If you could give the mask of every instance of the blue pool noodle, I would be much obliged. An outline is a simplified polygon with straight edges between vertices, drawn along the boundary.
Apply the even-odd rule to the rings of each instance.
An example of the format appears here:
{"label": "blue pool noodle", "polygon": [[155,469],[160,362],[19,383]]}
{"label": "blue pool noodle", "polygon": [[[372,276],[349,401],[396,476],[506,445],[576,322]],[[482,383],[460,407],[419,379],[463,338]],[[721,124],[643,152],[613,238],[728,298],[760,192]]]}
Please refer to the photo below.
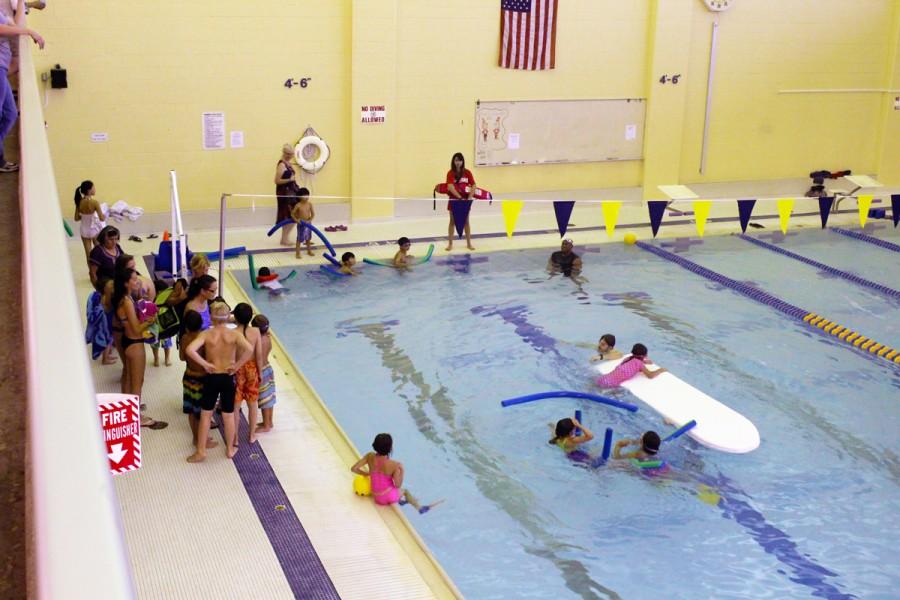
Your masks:
{"label": "blue pool noodle", "polygon": [[633,412],[637,412],[638,407],[634,405],[618,401],[597,395],[580,392],[570,391],[553,391],[532,394],[505,400],[501,402],[501,406],[506,407],[535,401],[550,398],[571,398],[584,399],[619,408]]}
{"label": "blue pool noodle", "polygon": [[333,265],[337,267],[341,267],[342,266],[340,262],[333,256],[326,253],[322,255],[324,256],[324,258],[330,262]]}
{"label": "blue pool noodle", "polygon": [[334,276],[343,277],[350,277],[350,274],[343,273],[327,265],[320,265],[319,268],[322,271]]}
{"label": "blue pool noodle", "polygon": [[[238,256],[247,251],[245,246],[239,246],[241,247],[236,247],[225,249],[224,254],[225,259],[233,258]],[[209,261],[215,261],[219,259],[219,251],[213,251],[215,252],[204,253]]]}
{"label": "blue pool noodle", "polygon": [[612,443],[613,432],[612,428],[606,428],[604,440],[604,444],[602,452],[601,457],[604,462],[607,461],[610,455]]}
{"label": "blue pool noodle", "polygon": [[[320,238],[332,256],[336,256],[336,252],[331,244],[321,231],[310,223],[306,221],[300,220],[297,226],[303,226],[308,228]],[[279,222],[268,231],[267,235],[271,237],[278,229],[287,225],[295,223],[294,219],[286,219]]]}
{"label": "blue pool noodle", "polygon": [[696,420],[692,420],[687,423],[674,431],[663,439],[662,442],[667,442],[676,439],[696,426],[697,424]]}
{"label": "blue pool noodle", "polygon": [[[582,418],[582,411],[580,410],[576,410],[575,413],[575,420],[579,422],[581,422]],[[582,433],[580,428],[576,428],[575,431],[576,435],[581,435]]]}

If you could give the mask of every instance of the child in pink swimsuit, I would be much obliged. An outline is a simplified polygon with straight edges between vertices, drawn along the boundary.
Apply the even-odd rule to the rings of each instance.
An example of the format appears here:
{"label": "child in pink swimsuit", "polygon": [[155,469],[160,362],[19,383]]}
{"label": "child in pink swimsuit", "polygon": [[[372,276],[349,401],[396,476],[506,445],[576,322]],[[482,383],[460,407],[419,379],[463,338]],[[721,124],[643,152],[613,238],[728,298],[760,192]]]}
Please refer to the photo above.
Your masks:
{"label": "child in pink swimsuit", "polygon": [[401,505],[409,503],[422,515],[442,501],[423,506],[406,490],[402,488],[404,472],[402,463],[389,459],[392,448],[392,438],[390,434],[380,433],[375,438],[372,445],[375,452],[370,452],[363,456],[351,469],[353,473],[370,477],[372,494],[376,504],[387,505],[397,503]]}
{"label": "child in pink swimsuit", "polygon": [[667,371],[663,368],[652,371],[644,365],[652,363],[647,356],[648,350],[643,344],[638,343],[633,346],[631,354],[627,357],[611,372],[597,379],[596,384],[601,387],[616,387],[634,377],[639,373],[643,373],[647,377],[651,379]]}

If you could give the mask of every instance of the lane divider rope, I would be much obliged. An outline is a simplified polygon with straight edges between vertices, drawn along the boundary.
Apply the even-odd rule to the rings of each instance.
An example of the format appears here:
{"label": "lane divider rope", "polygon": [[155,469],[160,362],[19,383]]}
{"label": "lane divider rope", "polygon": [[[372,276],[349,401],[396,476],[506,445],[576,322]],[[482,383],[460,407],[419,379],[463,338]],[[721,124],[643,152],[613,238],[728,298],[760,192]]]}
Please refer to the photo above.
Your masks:
{"label": "lane divider rope", "polygon": [[840,228],[829,228],[832,232],[861,241],[895,252],[900,252],[900,245],[862,233]]}
{"label": "lane divider rope", "polygon": [[810,326],[819,332],[827,334],[852,347],[864,351],[870,356],[887,360],[900,366],[900,350],[878,343],[867,337],[816,314],[786,302],[768,293],[710,270],[682,257],[645,242],[638,241],[635,245],[659,257],[674,263],[691,272],[739,293],[755,301],[775,309]]}
{"label": "lane divider rope", "polygon": [[739,238],[758,246],[814,267],[833,275],[856,284],[895,298],[900,298],[900,291],[830,266],[795,253],[783,248],[744,234],[738,236]]}

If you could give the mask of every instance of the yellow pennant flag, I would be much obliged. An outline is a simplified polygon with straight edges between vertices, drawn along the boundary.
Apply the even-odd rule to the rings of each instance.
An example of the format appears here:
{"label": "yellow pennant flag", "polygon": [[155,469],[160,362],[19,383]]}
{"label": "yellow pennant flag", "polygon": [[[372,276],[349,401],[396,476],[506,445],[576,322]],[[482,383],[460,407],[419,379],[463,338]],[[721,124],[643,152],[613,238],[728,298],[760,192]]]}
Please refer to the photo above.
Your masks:
{"label": "yellow pennant flag", "polygon": [[710,213],[712,202],[707,200],[697,200],[693,202],[693,208],[695,215],[696,226],[699,236],[702,238],[704,234],[705,225]]}
{"label": "yellow pennant flag", "polygon": [[511,238],[518,218],[524,204],[523,200],[503,200],[501,206],[508,238]]}
{"label": "yellow pennant flag", "polygon": [[860,227],[865,227],[867,220],[870,207],[872,203],[873,197],[872,195],[860,195],[857,199],[858,209],[859,213]]}
{"label": "yellow pennant flag", "polygon": [[788,224],[794,203],[794,199],[789,198],[785,199],[777,199],[777,205],[781,230],[783,234],[787,234]]}
{"label": "yellow pennant flag", "polygon": [[604,222],[608,236],[612,237],[617,223],[619,212],[622,202],[620,201],[602,201],[601,205]]}

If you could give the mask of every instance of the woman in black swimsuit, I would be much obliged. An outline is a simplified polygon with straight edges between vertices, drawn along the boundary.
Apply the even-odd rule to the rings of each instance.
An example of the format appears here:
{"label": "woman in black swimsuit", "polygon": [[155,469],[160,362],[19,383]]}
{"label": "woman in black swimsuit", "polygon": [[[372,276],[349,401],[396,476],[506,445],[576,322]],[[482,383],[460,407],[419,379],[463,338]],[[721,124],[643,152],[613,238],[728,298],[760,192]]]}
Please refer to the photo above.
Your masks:
{"label": "woman in black swimsuit", "polygon": [[[295,178],[295,172],[291,164],[294,157],[294,148],[289,144],[284,144],[281,158],[277,163],[274,181],[276,185],[277,207],[276,223],[292,218],[290,213],[299,200],[298,195],[299,187]],[[282,227],[281,245],[294,245],[290,238],[290,234],[294,227],[293,223]]]}
{"label": "woman in black swimsuit", "polygon": [[[112,303],[115,308],[115,316],[121,325],[121,352],[123,364],[122,393],[141,396],[146,364],[146,353],[143,334],[156,320],[155,315],[142,323],[138,317],[133,297],[140,295],[142,283],[134,269],[124,269],[116,273]],[[157,425],[162,423],[142,415],[142,426],[153,428],[163,428]]]}

